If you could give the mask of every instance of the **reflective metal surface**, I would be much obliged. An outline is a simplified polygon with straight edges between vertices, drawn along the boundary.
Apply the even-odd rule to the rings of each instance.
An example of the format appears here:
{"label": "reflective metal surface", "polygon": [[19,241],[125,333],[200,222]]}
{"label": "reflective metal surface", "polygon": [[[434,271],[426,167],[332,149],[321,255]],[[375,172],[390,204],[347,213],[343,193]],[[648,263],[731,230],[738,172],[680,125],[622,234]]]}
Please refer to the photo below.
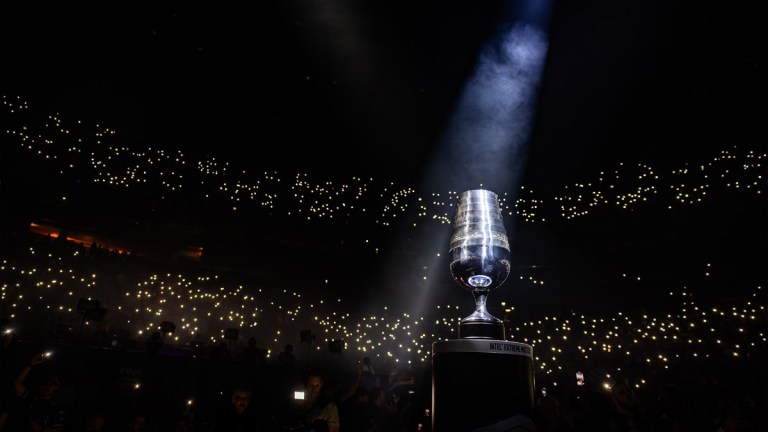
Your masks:
{"label": "reflective metal surface", "polygon": [[[482,189],[476,189],[460,193],[449,248],[451,274],[456,282],[472,292],[476,304],[474,313],[463,319],[460,325],[460,337],[503,339],[503,326],[501,321],[488,313],[485,304],[488,293],[504,283],[509,275],[511,266],[509,244],[501,213],[497,196],[494,192]],[[480,326],[469,328],[466,326]]]}

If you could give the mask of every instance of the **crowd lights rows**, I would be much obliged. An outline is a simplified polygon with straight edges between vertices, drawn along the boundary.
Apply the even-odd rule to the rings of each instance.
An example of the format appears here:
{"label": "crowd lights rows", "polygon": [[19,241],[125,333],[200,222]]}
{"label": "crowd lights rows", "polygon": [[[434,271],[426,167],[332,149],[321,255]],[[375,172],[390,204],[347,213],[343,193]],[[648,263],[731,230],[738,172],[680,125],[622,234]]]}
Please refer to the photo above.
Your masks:
{"label": "crowd lights rows", "polygon": [[[418,194],[415,190],[356,177],[347,183],[315,181],[305,173],[285,181],[279,172],[251,173],[211,157],[193,163],[181,152],[152,148],[132,148],[120,143],[120,136],[112,128],[64,120],[59,114],[40,119],[33,116],[23,98],[2,97],[3,106],[16,122],[5,131],[26,151],[51,163],[59,173],[115,188],[151,187],[163,196],[188,190],[203,191],[202,199],[231,206],[233,211],[254,206],[283,211],[284,216],[345,221],[354,217],[387,227],[404,215],[409,204],[417,206],[415,224],[427,221],[448,224],[459,192]],[[211,343],[222,339],[227,328],[235,327],[258,336],[270,353],[291,341],[301,328],[315,327],[324,342],[343,338],[349,351],[362,353],[396,364],[422,364],[428,361],[433,341],[455,338],[461,314],[457,305],[436,305],[429,316],[414,316],[412,311],[394,311],[384,307],[379,315],[360,316],[340,299],[313,299],[288,290],[278,293],[224,281],[218,275],[196,276],[169,273],[133,274],[119,290],[124,298],[104,305],[111,311],[106,322],[112,325],[130,324],[133,338],[158,330],[164,320],[181,324],[173,339],[180,345],[202,332]],[[753,296],[742,303],[706,309],[696,304],[689,289],[669,294],[681,298],[681,309],[664,316],[635,316],[617,311],[605,318],[579,316],[551,317],[510,327],[507,333],[511,339],[533,344],[540,378],[558,386],[561,372],[581,360],[600,361],[607,371],[629,361],[617,359],[642,359],[643,367],[664,369],[691,359],[719,357],[725,352],[733,362],[765,349],[765,294],[758,285]],[[733,147],[701,162],[662,174],[647,164],[619,165],[615,170],[600,172],[594,180],[565,186],[562,192],[548,199],[537,197],[532,188],[523,185],[513,202],[508,193],[499,196],[503,211],[526,222],[544,222],[559,218],[567,220],[586,216],[602,207],[614,206],[630,212],[651,201],[663,202],[671,209],[703,202],[716,190],[744,191],[762,200],[767,187],[763,174],[766,155]],[[53,321],[72,311],[78,298],[110,298],[115,289],[108,276],[75,269],[70,263],[87,259],[76,251],[69,257],[31,248],[24,257],[2,257],[3,282],[0,298],[11,319],[20,322],[43,313]],[[512,303],[501,307],[514,316]],[[532,284],[544,284],[541,280],[529,278]],[[717,340],[714,346],[701,341]],[[637,386],[647,378],[638,376]]]}
{"label": "crowd lights rows", "polygon": [[[33,116],[26,101],[18,97],[2,96],[3,106],[15,121],[5,132],[22,148],[37,156],[56,164],[55,169],[62,174],[76,174],[86,180],[116,188],[148,187],[160,194],[160,198],[193,189],[201,194],[198,198],[221,203],[233,211],[241,211],[245,208],[264,208],[307,220],[326,219],[367,221],[382,226],[390,226],[399,218],[404,216],[409,205],[417,206],[416,218],[410,225],[427,222],[451,223],[451,215],[459,192],[449,191],[424,195],[411,188],[378,182],[371,178],[354,177],[343,183],[313,180],[308,174],[298,173],[292,179],[279,172],[251,172],[231,167],[229,163],[210,156],[194,162],[182,152],[149,147],[140,149],[126,146],[114,129],[98,125],[90,126],[81,121],[65,121],[59,113],[41,119]],[[593,180],[563,186],[562,191],[549,198],[537,196],[530,186],[521,186],[514,198],[507,192],[499,194],[502,211],[525,222],[543,222],[556,219],[568,220],[585,216],[601,208],[614,207],[630,212],[650,202],[661,202],[670,209],[704,202],[714,191],[741,190],[763,197],[768,186],[763,174],[767,154],[739,148],[735,146],[694,165],[683,163],[681,168],[662,174],[647,164],[618,164],[615,170],[599,172]]]}
{"label": "crowd lights rows", "polygon": [[[324,350],[323,343],[340,339],[345,342],[347,351],[376,359],[384,367],[408,367],[424,365],[430,361],[431,344],[436,341],[456,338],[462,312],[458,305],[439,304],[422,316],[383,305],[379,313],[363,315],[354,307],[338,299],[312,299],[297,292],[265,290],[226,280],[217,275],[191,276],[175,273],[133,274],[117,283],[113,275],[79,271],[74,268],[91,261],[89,257],[44,246],[30,247],[25,256],[4,258],[0,267],[3,283],[0,289],[0,300],[9,320],[22,326],[59,322],[62,316],[76,315],[75,306],[79,298],[100,299],[109,312],[105,321],[87,325],[112,330],[130,325],[133,338],[140,340],[161,329],[163,322],[170,321],[180,325],[166,342],[184,347],[201,334],[212,344],[224,340],[227,328],[238,328],[243,340],[254,334],[271,357],[286,344],[293,343],[302,329],[310,328],[321,338],[314,350]],[[574,313],[567,316],[546,316],[538,320],[515,324],[513,304],[507,299],[502,302],[509,339],[533,345],[538,381],[553,387],[560,386],[567,373],[583,363],[598,364],[610,374],[626,374],[629,369],[635,372],[635,386],[652,381],[653,372],[686,365],[697,359],[738,362],[764,352],[768,346],[766,296],[762,286],[755,286],[750,296],[728,303],[711,306],[697,304],[694,290],[683,288],[668,293],[679,306],[660,315],[641,315],[615,310],[603,318]],[[116,288],[122,290],[121,298],[113,299]]]}

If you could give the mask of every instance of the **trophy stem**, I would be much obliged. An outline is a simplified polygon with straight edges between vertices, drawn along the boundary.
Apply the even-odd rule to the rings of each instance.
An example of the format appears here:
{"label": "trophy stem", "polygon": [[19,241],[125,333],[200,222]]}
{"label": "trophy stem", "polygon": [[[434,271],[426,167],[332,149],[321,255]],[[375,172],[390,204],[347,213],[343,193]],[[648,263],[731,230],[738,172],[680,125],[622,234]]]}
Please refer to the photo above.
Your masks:
{"label": "trophy stem", "polygon": [[473,294],[475,301],[475,312],[471,315],[481,317],[489,317],[494,318],[488,313],[486,304],[489,291],[474,290]]}
{"label": "trophy stem", "polygon": [[499,319],[491,315],[487,310],[486,304],[489,290],[472,290],[475,301],[475,311],[470,315],[461,320],[459,328],[459,334],[460,338],[496,339],[501,340],[505,339],[503,322]]}

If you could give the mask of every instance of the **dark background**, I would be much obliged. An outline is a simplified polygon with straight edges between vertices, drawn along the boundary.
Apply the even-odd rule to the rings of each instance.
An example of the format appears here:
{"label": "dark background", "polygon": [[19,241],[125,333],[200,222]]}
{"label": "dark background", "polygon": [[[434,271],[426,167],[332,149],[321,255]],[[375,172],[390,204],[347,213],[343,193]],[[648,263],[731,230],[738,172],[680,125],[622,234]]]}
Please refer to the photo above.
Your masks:
{"label": "dark background", "polygon": [[[426,161],[465,79],[471,74],[479,48],[492,33],[504,2],[346,2],[319,3],[291,2],[265,2],[254,8],[228,3],[169,2],[162,5],[41,5],[30,3],[3,5],[2,22],[4,63],[2,84],[7,94],[20,94],[77,117],[85,115],[116,128],[124,138],[201,154],[249,155],[249,166],[275,166],[298,171],[314,170],[407,178]],[[764,147],[755,134],[766,103],[766,13],[760,1],[734,7],[723,2],[630,2],[578,1],[554,3],[549,33],[549,51],[537,103],[529,166],[534,181],[555,177],[558,181],[571,179],[608,161],[676,162],[698,152],[718,151],[723,145],[750,142]]]}

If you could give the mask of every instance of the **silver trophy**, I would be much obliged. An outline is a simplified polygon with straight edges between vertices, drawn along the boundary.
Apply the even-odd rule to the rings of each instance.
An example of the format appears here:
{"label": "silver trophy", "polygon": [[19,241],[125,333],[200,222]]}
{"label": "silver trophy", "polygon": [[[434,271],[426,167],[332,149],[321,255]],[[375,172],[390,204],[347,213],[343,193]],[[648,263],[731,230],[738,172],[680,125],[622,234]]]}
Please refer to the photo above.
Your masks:
{"label": "silver trophy", "polygon": [[504,327],[501,320],[493,316],[487,311],[486,303],[489,292],[503,284],[510,273],[510,253],[509,244],[502,218],[497,195],[493,192],[481,189],[467,190],[460,194],[454,220],[454,225],[449,248],[451,274],[455,281],[470,291],[475,299],[475,312],[461,320],[459,330],[459,338],[497,339],[504,340]]}

